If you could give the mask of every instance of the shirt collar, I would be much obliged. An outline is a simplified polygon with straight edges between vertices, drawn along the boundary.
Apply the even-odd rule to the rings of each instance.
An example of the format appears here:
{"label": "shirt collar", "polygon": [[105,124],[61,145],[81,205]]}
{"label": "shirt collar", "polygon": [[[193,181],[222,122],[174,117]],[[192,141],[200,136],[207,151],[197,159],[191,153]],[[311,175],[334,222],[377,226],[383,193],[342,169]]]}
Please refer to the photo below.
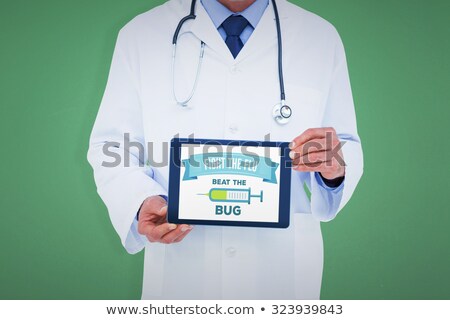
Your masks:
{"label": "shirt collar", "polygon": [[219,28],[224,21],[231,15],[241,15],[247,19],[252,27],[255,29],[269,3],[269,0],[256,0],[253,4],[243,11],[235,13],[231,11],[223,5],[217,0],[200,0],[201,3],[207,12],[216,28]]}

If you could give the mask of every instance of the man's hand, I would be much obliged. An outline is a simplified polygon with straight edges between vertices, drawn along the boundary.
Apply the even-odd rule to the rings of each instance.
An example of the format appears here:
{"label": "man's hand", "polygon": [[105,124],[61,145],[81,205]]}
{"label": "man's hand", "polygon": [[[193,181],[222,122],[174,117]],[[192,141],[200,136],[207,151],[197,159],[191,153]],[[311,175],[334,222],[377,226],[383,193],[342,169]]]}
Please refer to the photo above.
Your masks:
{"label": "man's hand", "polygon": [[345,163],[343,159],[343,155],[341,149],[342,146],[334,128],[316,128],[312,129],[309,129],[293,140],[290,145],[291,151],[289,155],[292,160],[293,158],[293,169],[298,171],[311,172],[318,172],[326,179],[332,180],[341,177],[345,176]]}
{"label": "man's hand", "polygon": [[151,196],[144,201],[139,212],[138,231],[140,234],[145,235],[150,242],[158,242],[167,244],[180,242],[192,229],[192,226],[184,224],[180,225],[172,224],[167,223],[167,203],[161,196]]}

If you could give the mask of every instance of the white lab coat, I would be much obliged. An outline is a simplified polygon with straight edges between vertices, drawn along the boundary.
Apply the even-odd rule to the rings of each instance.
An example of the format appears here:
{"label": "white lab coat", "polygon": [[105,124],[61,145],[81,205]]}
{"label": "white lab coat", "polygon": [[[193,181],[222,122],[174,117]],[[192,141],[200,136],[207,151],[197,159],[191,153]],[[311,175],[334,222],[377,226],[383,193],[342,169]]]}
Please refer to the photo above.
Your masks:
{"label": "white lab coat", "polygon": [[[282,127],[272,119],[272,107],[280,101],[277,62],[277,43],[273,9],[270,4],[250,38],[235,61],[199,0],[196,9],[197,18],[185,24],[179,36],[176,79],[177,94],[181,100],[188,95],[195,77],[201,39],[206,43],[205,55],[197,89],[188,109],[176,105],[172,94],[171,61],[173,32],[180,19],[189,12],[190,0],[172,0],[133,19],[119,33],[106,89],[91,137],[88,158],[93,168],[98,192],[108,208],[111,220],[127,251],[134,254],[145,248],[144,280],[142,297],[146,299],[319,299],[323,262],[323,250],[320,222],[331,220],[350,198],[362,174],[362,152],[358,135],[344,49],[336,30],[323,19],[284,0],[277,0],[282,29],[284,73],[287,101],[294,111],[291,121]],[[265,134],[270,133],[272,141],[290,141],[308,128],[333,126],[345,143],[343,151],[347,166],[344,186],[337,195],[319,184],[314,174],[293,172],[291,192],[291,226],[287,229],[269,229],[207,226],[196,226],[182,242],[169,245],[151,243],[137,233],[135,216],[144,198],[153,195],[166,195],[168,188],[168,166],[138,166],[150,159],[159,163],[169,152],[162,147],[176,134],[185,137],[194,132],[196,138],[263,140]],[[101,163],[113,161],[101,151],[105,142],[113,140],[122,144],[115,150],[123,155],[124,133],[129,133],[132,141],[139,142],[146,146],[144,159],[139,159],[137,147],[130,148],[131,167],[104,168]],[[302,184],[307,183],[312,194],[310,203]]]}

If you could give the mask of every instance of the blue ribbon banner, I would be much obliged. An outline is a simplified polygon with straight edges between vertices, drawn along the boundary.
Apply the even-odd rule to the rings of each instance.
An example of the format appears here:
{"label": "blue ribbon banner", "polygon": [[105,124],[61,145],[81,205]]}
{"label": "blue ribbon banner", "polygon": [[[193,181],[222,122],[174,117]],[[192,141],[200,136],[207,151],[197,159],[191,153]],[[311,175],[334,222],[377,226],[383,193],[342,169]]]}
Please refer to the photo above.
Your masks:
{"label": "blue ribbon banner", "polygon": [[264,182],[273,183],[278,183],[275,174],[279,164],[266,157],[259,156],[254,154],[250,155],[239,153],[208,153],[206,154],[199,154],[191,155],[188,159],[182,160],[185,170],[183,178],[183,181],[197,179],[198,176],[225,174],[232,174],[250,176],[262,178]]}

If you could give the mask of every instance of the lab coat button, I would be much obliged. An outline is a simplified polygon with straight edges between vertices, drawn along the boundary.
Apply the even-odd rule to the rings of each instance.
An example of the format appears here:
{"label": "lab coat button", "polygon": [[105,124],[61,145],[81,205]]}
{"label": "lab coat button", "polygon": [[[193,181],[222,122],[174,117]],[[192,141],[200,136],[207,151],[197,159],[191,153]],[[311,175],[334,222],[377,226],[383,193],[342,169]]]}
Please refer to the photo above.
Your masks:
{"label": "lab coat button", "polygon": [[225,251],[226,255],[231,258],[235,256],[236,254],[236,249],[233,247],[228,247]]}
{"label": "lab coat button", "polygon": [[230,68],[230,72],[233,74],[237,74],[239,70],[237,66],[235,65]]}
{"label": "lab coat button", "polygon": [[229,126],[229,131],[234,134],[235,133],[238,131],[238,127],[237,126],[232,124],[232,125]]}

